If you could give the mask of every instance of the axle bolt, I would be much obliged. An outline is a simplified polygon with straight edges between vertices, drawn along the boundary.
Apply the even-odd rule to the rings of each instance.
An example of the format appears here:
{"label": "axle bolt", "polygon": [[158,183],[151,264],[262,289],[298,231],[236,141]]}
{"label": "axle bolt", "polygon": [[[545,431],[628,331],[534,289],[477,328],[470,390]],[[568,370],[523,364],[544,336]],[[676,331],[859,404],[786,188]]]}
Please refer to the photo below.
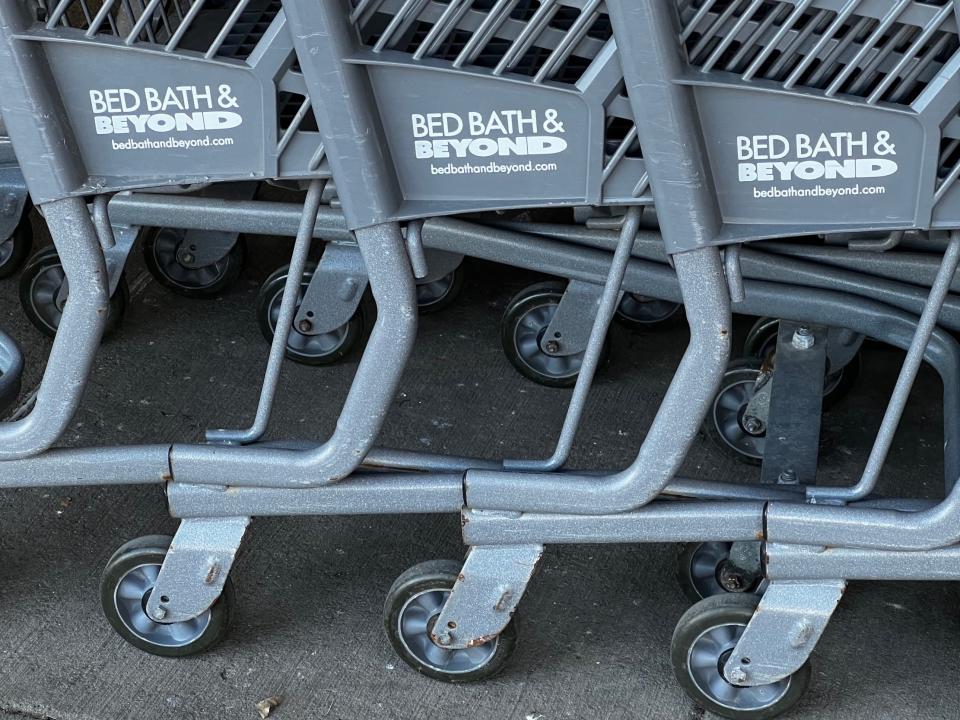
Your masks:
{"label": "axle bolt", "polygon": [[804,326],[800,326],[795,332],[792,339],[792,343],[793,347],[799,350],[808,350],[815,346],[815,339],[810,329]]}
{"label": "axle bolt", "polygon": [[307,333],[311,331],[313,327],[312,322],[306,319],[302,319],[298,324],[298,330],[303,333]]}
{"label": "axle bolt", "polygon": [[727,673],[730,680],[734,683],[744,683],[747,679],[747,674],[742,667],[738,666],[733,668]]}
{"label": "axle bolt", "polygon": [[742,423],[743,429],[752,435],[760,435],[764,430],[764,423],[758,418],[754,416],[745,416]]}
{"label": "axle bolt", "polygon": [[551,340],[546,343],[545,348],[547,352],[551,354],[555,354],[559,352],[560,348],[560,344],[555,340]]}

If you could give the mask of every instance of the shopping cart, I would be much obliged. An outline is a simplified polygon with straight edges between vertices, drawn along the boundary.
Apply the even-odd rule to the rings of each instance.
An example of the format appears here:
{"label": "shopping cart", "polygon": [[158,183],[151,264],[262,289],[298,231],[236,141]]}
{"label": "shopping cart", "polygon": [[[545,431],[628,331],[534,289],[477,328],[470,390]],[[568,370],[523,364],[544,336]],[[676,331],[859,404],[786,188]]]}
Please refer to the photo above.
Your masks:
{"label": "shopping cart", "polygon": [[[689,567],[713,571],[673,635],[672,658],[679,682],[698,704],[729,717],[772,717],[798,702],[810,677],[809,657],[850,579],[952,579],[960,576],[958,386],[960,347],[937,323],[960,258],[956,197],[957,21],[954,3],[911,0],[557,0],[553,1],[287,0],[255,45],[226,59],[217,54],[248,2],[224,3],[223,24],[204,48],[179,46],[205,3],[150,0],[124,24],[121,3],[61,0],[37,18],[35,2],[0,5],[0,99],[34,201],[45,213],[71,289],[35,406],[27,419],[0,426],[0,486],[163,483],[179,528],[174,538],[145,537],[123,546],[108,564],[101,585],[105,614],[124,639],[155,654],[182,655],[207,648],[224,633],[233,596],[228,572],[253,515],[461,512],[467,562],[422,564],[401,575],[386,598],[387,634],[402,659],[424,674],[451,681],[485,678],[502,668],[515,642],[512,618],[547,543],[677,542],[705,551]],[[189,228],[296,235],[256,419],[250,429],[211,431],[208,443],[51,450],[75,410],[104,326],[109,295],[104,256],[112,224],[132,223],[150,208],[190,215]],[[603,286],[563,429],[551,459],[490,462],[374,448],[414,342],[417,319],[414,275],[426,275],[425,248],[464,254],[467,244],[488,257]],[[339,234],[356,242],[378,314],[333,435],[322,444],[258,443],[267,425],[313,235]],[[633,465],[616,474],[562,472],[622,289],[684,306],[691,341]],[[769,424],[762,486],[734,485],[676,477],[728,368],[732,311],[777,318],[776,381],[763,384]],[[816,444],[829,352],[837,352],[829,326],[905,348],[908,354],[862,477],[846,488],[815,486]],[[941,260],[926,290],[872,297],[847,275],[790,258],[791,247],[757,253],[744,242],[843,232],[884,244],[913,229],[926,231]],[[918,367],[925,358],[943,378],[946,500],[936,505],[872,496]],[[476,221],[476,213],[586,206],[619,208],[600,248],[581,245],[567,253],[565,239]],[[125,190],[266,179],[307,183],[304,206],[207,200]],[[662,263],[636,255],[644,205],[655,205]],[[282,93],[300,98],[291,123],[279,120]],[[341,209],[322,207],[325,181],[334,178]],[[345,275],[339,295],[349,301],[363,286]],[[780,265],[809,278],[805,285],[776,272]],[[764,264],[772,278],[750,277],[749,263]],[[612,125],[622,142],[606,142]]]}

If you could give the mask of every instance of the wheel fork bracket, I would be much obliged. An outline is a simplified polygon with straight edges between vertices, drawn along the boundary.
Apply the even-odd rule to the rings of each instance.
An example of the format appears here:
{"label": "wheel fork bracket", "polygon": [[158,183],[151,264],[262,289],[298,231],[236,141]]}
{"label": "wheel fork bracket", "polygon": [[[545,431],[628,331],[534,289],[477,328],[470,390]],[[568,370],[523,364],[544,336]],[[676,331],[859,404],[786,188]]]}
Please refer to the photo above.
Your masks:
{"label": "wheel fork bracket", "polygon": [[804,665],[818,642],[842,596],[846,586],[846,580],[835,579],[815,582],[775,581],[770,583],[757,609],[723,669],[725,678],[735,685],[754,687],[769,684],[789,677]]}
{"label": "wheel fork bracket", "polygon": [[431,632],[432,640],[442,647],[450,649],[463,649],[481,645],[499,635],[508,624],[543,554],[543,545],[485,546],[471,548],[461,572]]}
{"label": "wheel fork bracket", "polygon": [[170,623],[187,621],[198,616],[210,608],[220,595],[250,521],[249,516],[211,519],[205,518],[182,520],[165,558],[155,585],[148,600],[146,610],[149,617],[157,622]]}

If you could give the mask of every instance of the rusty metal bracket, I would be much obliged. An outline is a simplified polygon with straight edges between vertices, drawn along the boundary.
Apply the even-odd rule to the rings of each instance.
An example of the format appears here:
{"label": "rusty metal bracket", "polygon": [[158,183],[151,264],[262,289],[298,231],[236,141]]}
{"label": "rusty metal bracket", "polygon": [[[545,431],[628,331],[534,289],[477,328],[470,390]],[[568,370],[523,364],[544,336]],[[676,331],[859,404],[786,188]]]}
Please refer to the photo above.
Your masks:
{"label": "rusty metal bracket", "polygon": [[187,621],[205,612],[219,598],[250,520],[249,516],[211,519],[187,519],[182,521],[169,548],[154,588],[147,603],[146,612],[155,622],[170,623]]}
{"label": "rusty metal bracket", "polygon": [[520,545],[516,546],[487,546],[471,548],[461,573],[431,633],[432,638],[441,648],[462,649],[480,645],[500,634],[507,625],[523,595],[543,553],[543,545]]}

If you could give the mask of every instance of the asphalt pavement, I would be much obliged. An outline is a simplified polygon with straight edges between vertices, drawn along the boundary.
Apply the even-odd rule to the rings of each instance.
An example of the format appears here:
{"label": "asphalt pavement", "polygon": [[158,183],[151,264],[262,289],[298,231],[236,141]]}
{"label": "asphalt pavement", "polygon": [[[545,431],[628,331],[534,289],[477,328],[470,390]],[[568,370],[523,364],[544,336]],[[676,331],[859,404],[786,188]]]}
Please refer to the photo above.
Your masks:
{"label": "asphalt pavement", "polygon": [[[670,634],[688,604],[674,580],[676,548],[672,545],[551,547],[516,616],[520,642],[503,675],[482,685],[449,686],[418,676],[395,657],[382,629],[382,600],[396,576],[420,560],[463,557],[456,516],[261,519],[255,522],[233,572],[238,601],[232,629],[223,644],[201,657],[171,661],[140,653],[114,634],[99,609],[98,584],[102,568],[115,548],[135,536],[174,531],[159,487],[5,491],[0,498],[0,717],[100,720],[257,719],[256,702],[271,696],[283,698],[271,718],[390,719],[467,717],[512,720],[691,719],[703,717],[675,683],[669,662]],[[150,279],[138,257],[127,268],[132,297],[121,329],[101,347],[83,405],[62,443],[73,446],[199,440],[207,427],[240,426],[251,419],[267,350],[252,313],[258,284],[282,262],[290,242],[250,239],[251,264],[235,287],[219,300],[200,301],[178,298]],[[416,350],[382,434],[385,446],[494,458],[547,455],[560,426],[569,392],[535,386],[512,370],[499,348],[499,319],[510,296],[537,277],[472,261],[466,286],[455,307],[421,320]],[[927,583],[853,583],[816,651],[811,689],[790,717],[830,720],[943,719],[960,717],[960,606],[955,585]],[[621,468],[633,458],[686,344],[685,328],[640,335],[616,327],[610,361],[601,371],[576,448],[574,467]],[[903,355],[873,343],[864,349],[864,373],[851,395],[824,418],[821,481],[847,483],[858,477]],[[935,498],[942,490],[940,385],[935,374],[924,368],[881,482],[889,491]],[[336,368],[286,367],[270,437],[321,439],[331,431],[357,361],[354,356]],[[25,389],[36,386],[51,344],[22,318],[15,280],[0,281],[0,324],[22,342],[29,366]],[[688,476],[747,482],[757,479],[757,470],[731,460],[702,438],[682,471]]]}

